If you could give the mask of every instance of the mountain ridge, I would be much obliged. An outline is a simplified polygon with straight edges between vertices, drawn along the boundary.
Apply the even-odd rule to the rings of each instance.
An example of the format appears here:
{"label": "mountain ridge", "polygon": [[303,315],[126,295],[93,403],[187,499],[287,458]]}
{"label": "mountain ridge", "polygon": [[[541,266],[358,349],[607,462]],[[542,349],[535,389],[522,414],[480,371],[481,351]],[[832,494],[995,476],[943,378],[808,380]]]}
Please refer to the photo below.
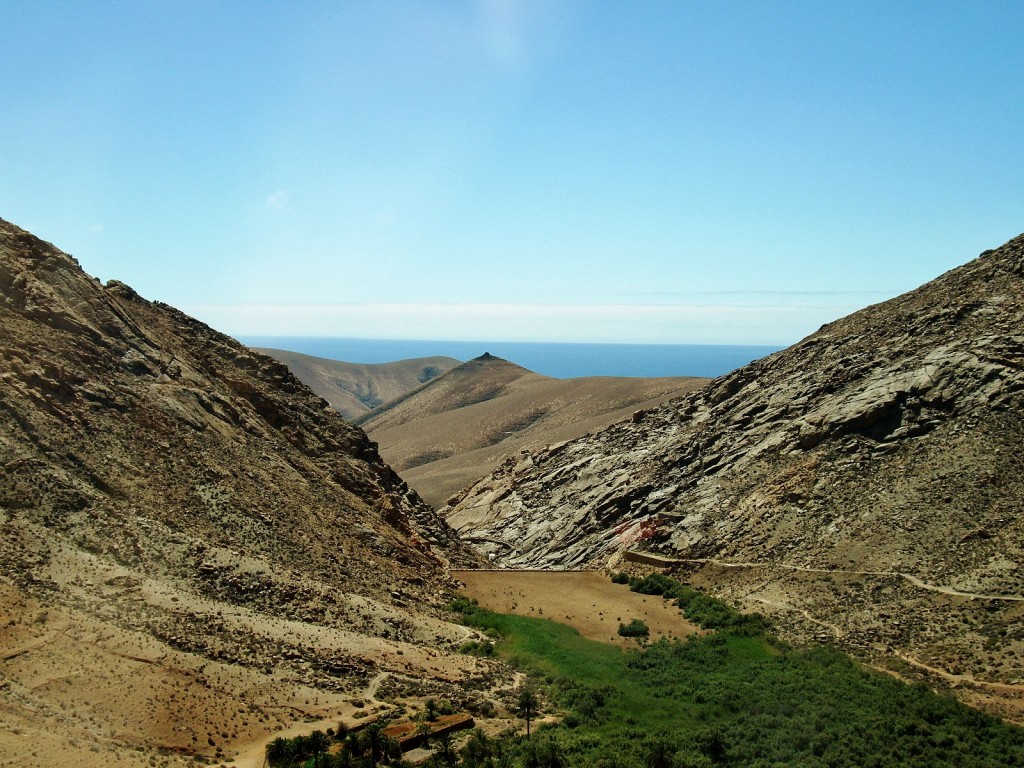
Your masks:
{"label": "mountain ridge", "polygon": [[[454,410],[490,400],[499,395],[511,383],[523,377],[546,379],[552,378],[528,370],[512,362],[486,353],[455,366],[444,374],[360,417],[356,422],[360,427],[379,430],[399,426],[428,413]],[[417,400],[429,399],[429,405],[418,404],[413,408],[404,408],[398,416],[393,413],[415,396],[419,396]]]}
{"label": "mountain ridge", "polygon": [[381,453],[426,500],[436,507],[498,465],[504,458],[521,450],[571,438],[603,426],[702,385],[707,380],[695,377],[663,378],[599,377],[558,379],[541,375],[487,353],[452,369],[436,379],[357,421],[379,445]]}
{"label": "mountain ridge", "polygon": [[352,716],[371,679],[382,672],[412,674],[432,691],[481,675],[487,664],[455,653],[467,630],[446,621],[453,586],[448,565],[480,562],[380,457],[374,444],[272,358],[256,353],[164,303],[147,301],[118,280],[102,285],[67,254],[14,225],[0,219],[0,580],[1,753],[23,766],[71,760],[83,766],[137,765],[146,755],[165,765],[186,765],[193,756],[225,760],[237,746],[305,718]]}
{"label": "mountain ridge", "polygon": [[292,351],[273,348],[251,347],[256,351],[270,356],[287,365],[295,376],[328,402],[332,407],[354,423],[361,417],[383,404],[392,401],[410,391],[416,389],[459,364],[455,358],[438,356],[400,360],[388,363],[365,364],[337,361]]}

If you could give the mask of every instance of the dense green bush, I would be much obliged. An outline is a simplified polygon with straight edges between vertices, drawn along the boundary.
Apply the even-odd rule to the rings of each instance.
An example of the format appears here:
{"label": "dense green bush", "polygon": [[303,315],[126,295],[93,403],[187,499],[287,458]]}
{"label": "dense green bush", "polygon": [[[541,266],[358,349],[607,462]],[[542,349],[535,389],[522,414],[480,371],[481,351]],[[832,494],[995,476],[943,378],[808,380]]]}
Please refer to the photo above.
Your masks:
{"label": "dense green bush", "polygon": [[641,594],[656,595],[675,600],[688,619],[706,629],[724,630],[736,635],[755,636],[763,634],[770,630],[771,626],[767,618],[760,614],[741,614],[723,602],[683,584],[676,580],[663,574],[654,574],[641,578],[632,578],[629,582],[631,590]]}
{"label": "dense green bush", "polygon": [[468,641],[460,646],[459,651],[464,654],[482,657],[493,657],[495,654],[495,648],[494,643],[486,641]]}
{"label": "dense green bush", "polygon": [[920,685],[910,687],[889,676],[865,669],[838,651],[825,647],[792,649],[763,634],[767,623],[757,617],[743,616],[723,604],[664,576],[633,580],[637,592],[663,595],[684,605],[689,614],[716,626],[715,632],[678,641],[658,640],[637,651],[583,639],[574,629],[550,621],[488,612],[477,608],[465,621],[473,627],[494,630],[502,638],[495,647],[502,658],[513,659],[536,680],[550,681],[542,695],[563,713],[562,725],[536,729],[554,748],[536,746],[517,735],[499,741],[512,766],[536,765],[545,760],[583,768],[645,768],[670,765],[674,768],[710,768],[721,765],[775,768],[794,765],[809,768],[892,768],[966,766],[973,768],[1024,767],[1024,732]]}
{"label": "dense green bush", "polygon": [[477,599],[472,599],[459,595],[449,606],[451,610],[465,617],[471,616],[480,610]]}
{"label": "dense green bush", "polygon": [[650,633],[648,625],[641,619],[633,618],[629,624],[624,624],[620,623],[618,627],[618,634],[623,637],[648,637]]}

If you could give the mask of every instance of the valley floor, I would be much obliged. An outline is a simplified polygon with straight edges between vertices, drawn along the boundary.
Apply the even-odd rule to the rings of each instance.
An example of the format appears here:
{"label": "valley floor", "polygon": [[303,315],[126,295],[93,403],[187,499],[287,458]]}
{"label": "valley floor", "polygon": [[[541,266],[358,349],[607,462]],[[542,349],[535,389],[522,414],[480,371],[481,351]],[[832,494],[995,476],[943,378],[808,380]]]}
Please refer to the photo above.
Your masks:
{"label": "valley floor", "polygon": [[481,606],[495,612],[550,619],[567,624],[589,639],[625,646],[634,646],[636,641],[617,635],[618,623],[628,623],[633,619],[641,619],[650,627],[650,639],[667,638],[681,638],[700,632],[699,628],[684,618],[677,607],[659,597],[651,597],[631,592],[626,585],[612,583],[607,576],[596,571],[545,571],[472,570],[453,572],[453,576],[465,584],[465,593],[478,601]]}

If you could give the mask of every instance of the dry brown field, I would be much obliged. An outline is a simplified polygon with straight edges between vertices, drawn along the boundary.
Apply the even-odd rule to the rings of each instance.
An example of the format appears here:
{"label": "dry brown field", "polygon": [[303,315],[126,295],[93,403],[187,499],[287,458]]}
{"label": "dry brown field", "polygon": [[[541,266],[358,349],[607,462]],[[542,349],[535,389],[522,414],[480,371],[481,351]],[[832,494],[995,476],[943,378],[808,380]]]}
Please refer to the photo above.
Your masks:
{"label": "dry brown field", "polygon": [[266,672],[241,664],[215,661],[173,648],[144,632],[131,631],[71,608],[46,606],[7,585],[0,584],[0,768],[20,768],[64,764],[85,768],[128,768],[147,764],[155,768],[177,768],[197,764],[193,756],[228,762],[235,768],[260,768],[265,744],[276,737],[304,735],[345,721],[349,726],[395,707],[376,698],[377,687],[386,679],[448,681],[454,686],[480,672],[482,661],[447,649],[469,634],[468,629],[424,617],[421,634],[434,639],[438,648],[279,619],[241,607],[211,602],[153,581],[143,582],[137,590],[140,605],[171,601],[182,610],[200,611],[237,628],[245,625],[269,647],[289,652],[297,641],[333,653],[342,650],[378,672],[371,680],[338,678],[346,687],[333,692],[302,683],[292,670]]}
{"label": "dry brown field", "polygon": [[473,570],[469,571],[453,571],[453,576],[465,584],[464,592],[489,610],[517,615],[551,619],[571,626],[590,639],[625,646],[636,645],[636,640],[620,637],[617,633],[619,623],[629,623],[634,617],[645,621],[650,628],[650,639],[667,638],[680,638],[700,632],[699,628],[685,619],[678,607],[658,596],[641,595],[630,591],[628,586],[613,583],[608,576],[596,571],[541,571]]}

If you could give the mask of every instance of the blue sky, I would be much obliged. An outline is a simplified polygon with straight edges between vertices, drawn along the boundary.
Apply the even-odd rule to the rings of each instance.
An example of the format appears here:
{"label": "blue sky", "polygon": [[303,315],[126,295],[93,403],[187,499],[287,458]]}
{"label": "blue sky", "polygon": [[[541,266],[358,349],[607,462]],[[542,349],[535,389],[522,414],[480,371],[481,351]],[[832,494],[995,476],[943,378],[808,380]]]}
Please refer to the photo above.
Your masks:
{"label": "blue sky", "polygon": [[5,2],[0,59],[0,214],[75,255],[90,274],[126,281],[146,297],[171,303],[232,334],[501,340],[788,344],[846,313],[915,287],[1024,231],[1024,2],[511,2]]}

